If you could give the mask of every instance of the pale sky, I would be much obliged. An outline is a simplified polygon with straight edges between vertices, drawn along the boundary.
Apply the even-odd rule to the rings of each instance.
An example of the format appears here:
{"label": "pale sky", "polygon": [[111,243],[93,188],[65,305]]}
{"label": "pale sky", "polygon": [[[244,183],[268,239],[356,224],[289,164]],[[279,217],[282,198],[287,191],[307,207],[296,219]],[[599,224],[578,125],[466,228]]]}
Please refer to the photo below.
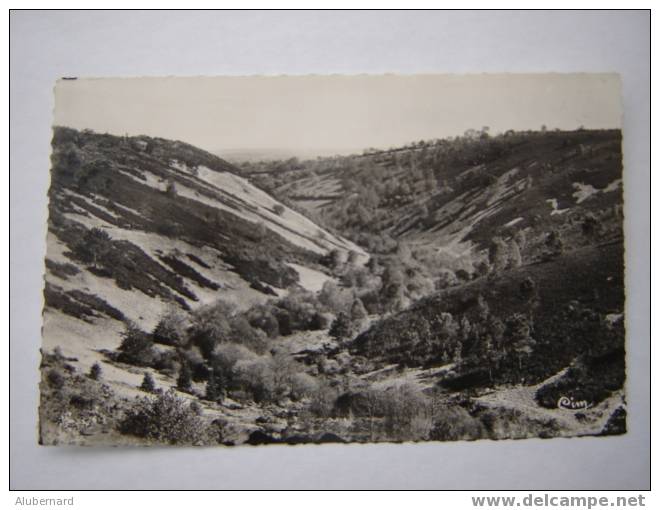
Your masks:
{"label": "pale sky", "polygon": [[494,133],[509,130],[538,129],[545,124],[549,129],[602,128],[620,128],[622,120],[619,77],[614,74],[485,74],[481,75],[284,76],[272,77],[114,78],[61,80],[56,84],[54,124],[115,134],[146,135],[182,140],[213,152],[233,150],[282,149],[324,153],[375,147],[385,148],[423,139],[443,138],[486,126]]}

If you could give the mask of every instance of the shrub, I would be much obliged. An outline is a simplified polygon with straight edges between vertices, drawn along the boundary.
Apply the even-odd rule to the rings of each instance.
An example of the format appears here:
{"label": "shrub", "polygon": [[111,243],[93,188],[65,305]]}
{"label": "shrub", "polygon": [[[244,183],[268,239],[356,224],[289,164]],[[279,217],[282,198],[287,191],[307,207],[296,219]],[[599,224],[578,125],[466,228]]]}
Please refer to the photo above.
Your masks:
{"label": "shrub", "polygon": [[277,204],[273,207],[273,211],[279,216],[280,216],[285,212],[285,208],[281,204]]}
{"label": "shrub", "polygon": [[268,337],[273,338],[277,337],[280,334],[278,321],[272,310],[272,306],[261,304],[251,307],[246,313],[246,317],[251,326],[259,329],[265,332]]}
{"label": "shrub", "polygon": [[216,303],[202,307],[196,310],[192,317],[192,322],[190,330],[190,338],[201,350],[204,357],[208,359],[213,351],[215,346],[230,339],[230,333],[231,329],[230,320],[235,314],[235,308],[232,304],[219,300]]}
{"label": "shrub", "polygon": [[153,332],[153,338],[155,342],[167,345],[179,346],[184,344],[186,339],[185,334],[187,325],[185,316],[174,306],[170,306],[166,311],[157,324]]}
{"label": "shrub", "polygon": [[351,298],[352,294],[348,291],[344,289],[340,289],[332,280],[327,280],[324,284],[318,295],[318,302],[323,305],[327,311],[334,313],[347,312],[351,304]]}
{"label": "shrub", "polygon": [[176,197],[177,193],[176,187],[175,183],[171,180],[168,180],[166,187],[166,193],[169,197],[174,198]]}
{"label": "shrub", "polygon": [[99,380],[101,376],[102,372],[101,366],[100,366],[98,362],[95,362],[91,367],[89,373],[89,377],[94,380]]}
{"label": "shrub", "polygon": [[332,416],[339,393],[337,388],[333,387],[324,380],[320,381],[318,390],[313,393],[309,405],[309,411],[316,416],[326,418]]}
{"label": "shrub", "polygon": [[233,318],[230,322],[230,330],[229,334],[231,342],[244,345],[249,349],[259,354],[265,352],[267,345],[264,338],[265,334],[261,330],[253,328],[245,317],[241,315]]}
{"label": "shrub", "polygon": [[487,436],[487,431],[482,422],[478,419],[470,415],[463,407],[456,405],[448,405],[435,412],[433,423],[433,427],[428,438],[432,440],[443,441],[472,440],[483,438]]}
{"label": "shrub", "polygon": [[288,296],[276,302],[277,309],[275,313],[277,317],[281,333],[285,335],[297,331],[303,331],[313,329],[313,323],[319,307],[318,301],[315,295],[310,292],[296,289],[290,292]]}
{"label": "shrub", "polygon": [[122,334],[122,341],[118,349],[119,353],[118,359],[123,362],[141,366],[149,366],[153,363],[155,356],[152,339],[146,333],[141,330],[132,322],[127,322],[125,326],[125,330]]}
{"label": "shrub", "polygon": [[310,397],[316,394],[319,390],[319,385],[316,379],[310,375],[303,372],[299,372],[292,375],[290,380],[291,386],[291,397],[296,400]]}
{"label": "shrub", "polygon": [[121,433],[172,444],[202,444],[209,440],[208,429],[205,423],[186,401],[176,396],[174,390],[170,390],[154,399],[146,398],[138,399],[134,408],[130,410],[120,424],[119,429]]}
{"label": "shrub", "polygon": [[261,358],[257,358],[250,360],[241,360],[237,361],[234,367],[234,380],[232,386],[236,389],[242,390],[248,392],[252,397],[255,402],[264,402],[272,399],[275,394],[275,379],[273,371],[267,359]]}
{"label": "shrub", "polygon": [[432,425],[432,419],[431,404],[428,398],[418,388],[405,384],[397,388],[391,389],[385,393],[385,399],[382,404],[385,408],[385,427],[389,437],[396,440],[428,440]]}
{"label": "shrub", "polygon": [[547,255],[551,257],[555,257],[561,255],[564,251],[565,245],[560,233],[555,228],[547,234],[545,244],[549,251],[548,251]]}
{"label": "shrub", "polygon": [[526,277],[520,284],[519,288],[521,297],[526,301],[537,295],[536,282],[530,277]]}
{"label": "shrub", "polygon": [[55,389],[60,389],[64,386],[65,382],[65,377],[56,369],[52,369],[47,372],[46,379],[49,386]]}
{"label": "shrub", "polygon": [[150,373],[146,372],[145,372],[140,388],[141,390],[149,393],[153,393],[156,389],[154,380]]}
{"label": "shrub", "polygon": [[178,356],[176,352],[170,351],[164,351],[157,354],[152,365],[157,371],[170,375],[174,375],[177,369],[178,365]]}
{"label": "shrub", "polygon": [[79,244],[74,247],[74,251],[80,260],[86,263],[91,263],[95,269],[98,265],[112,249],[112,241],[108,233],[104,230],[95,227],[87,231],[81,240]]}

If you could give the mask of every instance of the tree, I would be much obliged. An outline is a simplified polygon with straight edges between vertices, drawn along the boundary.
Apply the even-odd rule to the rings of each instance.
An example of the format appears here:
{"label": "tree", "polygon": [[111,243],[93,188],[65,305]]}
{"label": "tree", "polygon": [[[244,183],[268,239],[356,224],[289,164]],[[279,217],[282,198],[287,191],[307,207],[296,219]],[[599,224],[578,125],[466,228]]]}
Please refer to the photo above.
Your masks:
{"label": "tree", "polygon": [[549,250],[549,254],[554,257],[562,254],[564,250],[564,243],[562,238],[559,232],[555,228],[548,233],[546,240],[546,246]]}
{"label": "tree", "polygon": [[333,249],[328,253],[327,257],[327,261],[328,267],[333,270],[339,270],[343,265],[343,259],[341,251],[337,249]]}
{"label": "tree", "polygon": [[174,306],[170,306],[166,311],[157,324],[152,334],[154,341],[162,344],[178,346],[184,344],[186,339],[185,333],[186,327],[186,317]]}
{"label": "tree", "polygon": [[144,375],[140,388],[141,390],[146,392],[151,393],[155,392],[156,386],[155,388],[155,383],[153,378],[149,372],[145,372]]}
{"label": "tree", "polygon": [[351,321],[355,324],[361,327],[367,317],[367,313],[363,303],[360,298],[356,298],[353,303],[351,310]]}
{"label": "tree", "polygon": [[213,369],[210,373],[209,378],[206,385],[205,395],[205,399],[216,402],[222,399],[225,389],[225,384],[224,379],[220,371]]}
{"label": "tree", "polygon": [[497,317],[491,315],[488,320],[487,327],[487,334],[491,336],[493,342],[493,346],[496,351],[501,351],[503,347],[504,336],[506,331],[506,328],[503,322]]}
{"label": "tree", "polygon": [[199,347],[204,357],[208,359],[211,355],[217,344],[231,340],[231,327],[230,320],[235,313],[235,306],[231,303],[219,300],[212,304],[201,307],[194,312],[192,319],[192,324],[190,330],[190,338],[194,344]]}
{"label": "tree", "polygon": [[512,240],[509,246],[509,250],[510,254],[509,263],[510,267],[515,268],[519,268],[522,264],[522,258],[520,250],[518,243],[514,240]]}
{"label": "tree", "polygon": [[586,237],[594,237],[600,233],[601,226],[600,223],[594,214],[589,211],[585,216],[582,225],[582,231]]}
{"label": "tree", "polygon": [[522,367],[522,358],[528,356],[532,353],[532,347],[535,343],[531,336],[531,325],[529,319],[523,314],[516,313],[509,317],[506,322],[506,334],[510,343],[510,349],[516,355],[518,362],[518,370],[521,371]]}
{"label": "tree", "polygon": [[151,364],[154,358],[153,341],[150,336],[141,330],[133,323],[129,321],[125,326],[125,330],[122,334],[122,341],[119,347],[119,361],[142,366],[147,366]]}
{"label": "tree", "polygon": [[192,389],[192,376],[190,368],[188,362],[185,360],[182,361],[177,381],[177,388],[182,391],[186,392],[190,392]]}
{"label": "tree", "polygon": [[348,251],[347,264],[352,266],[357,265],[358,261],[358,253],[353,250]]}
{"label": "tree", "polygon": [[82,256],[83,261],[87,262],[91,262],[93,267],[96,268],[101,260],[108,254],[112,247],[112,241],[110,236],[106,231],[96,227],[95,227],[87,231],[78,250]]}
{"label": "tree", "polygon": [[254,235],[254,236],[258,242],[259,242],[263,241],[266,237],[268,232],[267,228],[263,222],[260,221],[255,224]]}
{"label": "tree", "polygon": [[492,383],[493,380],[493,369],[496,365],[498,361],[497,356],[497,352],[494,347],[492,338],[490,334],[486,334],[481,337],[479,345],[479,355],[480,361],[485,362],[488,368],[489,379]]}
{"label": "tree", "polygon": [[91,367],[89,373],[89,377],[94,380],[99,380],[101,376],[102,372],[101,366],[100,366],[98,362],[95,362]]}
{"label": "tree", "polygon": [[350,335],[351,331],[351,325],[350,320],[347,314],[343,312],[340,312],[335,319],[332,324],[329,331],[329,335],[338,340],[342,340],[346,338]]}
{"label": "tree", "polygon": [[167,182],[166,189],[166,194],[170,197],[176,197],[177,193],[175,184],[172,180],[168,180]]}
{"label": "tree", "polygon": [[507,245],[501,238],[496,236],[491,241],[488,251],[488,258],[493,270],[499,272],[503,270],[507,267],[509,256]]}
{"label": "tree", "polygon": [[461,341],[457,340],[455,343],[454,348],[452,354],[452,359],[455,364],[458,365],[462,362],[462,350],[463,346]]}
{"label": "tree", "polygon": [[334,281],[328,279],[324,284],[318,296],[318,301],[330,311],[334,313],[342,312],[347,310],[350,302],[348,299],[348,291],[340,289]]}
{"label": "tree", "polygon": [[520,293],[522,298],[526,301],[528,301],[537,294],[536,285],[535,281],[530,277],[526,277],[520,284]]}
{"label": "tree", "polygon": [[249,309],[246,314],[247,319],[252,327],[257,328],[265,332],[268,337],[273,338],[277,337],[280,334],[278,321],[273,312],[271,304],[256,304]]}
{"label": "tree", "polygon": [[527,244],[527,240],[526,233],[524,229],[519,229],[514,236],[515,243],[516,242],[517,243],[520,250],[524,250]]}

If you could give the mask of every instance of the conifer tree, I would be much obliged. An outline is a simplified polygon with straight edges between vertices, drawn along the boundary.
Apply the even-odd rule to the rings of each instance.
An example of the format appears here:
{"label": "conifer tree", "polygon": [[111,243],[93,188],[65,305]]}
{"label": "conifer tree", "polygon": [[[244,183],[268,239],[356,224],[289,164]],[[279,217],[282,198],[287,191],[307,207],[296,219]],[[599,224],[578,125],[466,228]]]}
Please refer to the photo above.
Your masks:
{"label": "conifer tree", "polygon": [[182,391],[186,392],[190,392],[192,388],[192,376],[190,368],[187,362],[183,361],[180,368],[179,375],[177,379],[177,388]]}
{"label": "conifer tree", "polygon": [[348,315],[341,311],[333,322],[329,331],[329,335],[339,340],[347,338],[350,334],[351,328],[351,324]]}
{"label": "conifer tree", "polygon": [[215,370],[211,370],[209,378],[206,385],[205,395],[205,399],[216,402],[222,398],[224,391],[224,381],[222,377],[221,373]]}
{"label": "conifer tree", "polygon": [[150,373],[146,372],[145,372],[142,383],[141,382],[140,389],[146,392],[153,393],[155,390],[155,384],[153,378]]}

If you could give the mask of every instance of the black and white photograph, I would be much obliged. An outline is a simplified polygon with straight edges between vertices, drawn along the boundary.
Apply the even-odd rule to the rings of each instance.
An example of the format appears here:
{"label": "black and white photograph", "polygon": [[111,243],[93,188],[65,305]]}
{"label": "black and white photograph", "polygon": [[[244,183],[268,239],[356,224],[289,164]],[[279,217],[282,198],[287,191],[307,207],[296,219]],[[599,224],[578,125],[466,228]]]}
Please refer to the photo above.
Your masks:
{"label": "black and white photograph", "polygon": [[618,435],[626,433],[626,346],[621,83],[617,74],[485,74],[337,75],[165,78],[62,78],[55,87],[46,247],[38,441],[44,445],[183,445],[226,446],[317,443],[445,442]]}

